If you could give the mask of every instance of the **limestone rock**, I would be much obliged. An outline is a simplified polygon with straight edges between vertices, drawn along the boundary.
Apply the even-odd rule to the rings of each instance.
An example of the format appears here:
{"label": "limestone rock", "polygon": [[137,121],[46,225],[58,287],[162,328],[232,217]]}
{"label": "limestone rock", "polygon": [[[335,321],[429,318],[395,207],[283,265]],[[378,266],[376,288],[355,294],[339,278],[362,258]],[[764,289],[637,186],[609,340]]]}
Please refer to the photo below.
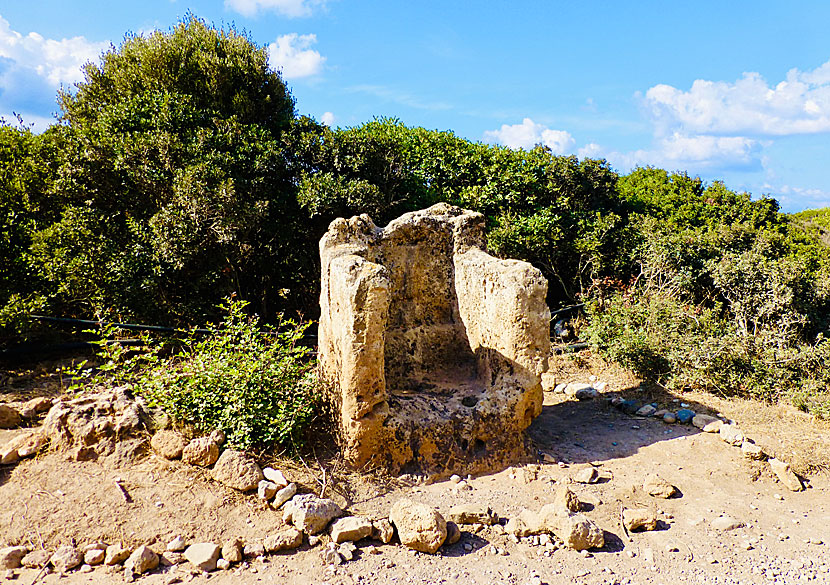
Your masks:
{"label": "limestone rock", "polygon": [[461,532],[459,527],[456,523],[451,521],[447,521],[447,537],[444,545],[451,545],[455,544],[460,541],[461,536]]}
{"label": "limestone rock", "polygon": [[332,523],[330,529],[331,538],[333,542],[338,543],[358,541],[364,538],[370,537],[372,533],[372,523],[365,518],[353,516],[339,518]]}
{"label": "limestone rock", "polygon": [[719,435],[722,440],[733,446],[739,446],[743,443],[744,437],[742,433],[735,424],[722,424],[719,429]]}
{"label": "limestone rock", "polygon": [[569,512],[579,512],[581,509],[581,504],[576,494],[567,486],[561,486],[556,489],[553,503],[555,507]]}
{"label": "limestone rock", "polygon": [[216,569],[217,562],[220,558],[221,548],[218,544],[206,542],[208,543],[195,543],[190,545],[184,552],[184,557],[195,567],[204,572],[209,572]]}
{"label": "limestone rock", "polygon": [[44,567],[48,564],[51,557],[51,552],[44,550],[38,550],[31,552],[22,558],[21,563],[23,567],[35,569],[39,569]]}
{"label": "limestone rock", "polygon": [[333,500],[320,498],[313,494],[305,494],[293,497],[283,508],[283,520],[292,524],[306,534],[317,534],[323,531],[329,522],[343,513],[340,508]]}
{"label": "limestone rock", "polygon": [[265,467],[262,471],[265,479],[277,485],[278,489],[281,489],[287,486],[290,483],[286,478],[282,471],[274,469],[270,467]]}
{"label": "limestone rock", "polygon": [[162,430],[155,433],[151,440],[151,446],[154,451],[164,458],[169,460],[181,458],[184,449],[188,444],[186,438],[180,432],[173,430]]}
{"label": "limestone rock", "polygon": [[677,492],[677,488],[657,474],[650,474],[645,480],[643,484],[643,490],[652,497],[655,497],[667,499],[673,497]]}
{"label": "limestone rock", "polygon": [[494,513],[490,507],[482,504],[469,503],[457,505],[451,508],[448,515],[448,519],[460,525],[467,524],[473,524],[492,525],[498,522],[498,516]]}
{"label": "limestone rock", "polygon": [[630,531],[634,531],[640,529],[647,531],[655,530],[657,527],[657,517],[653,510],[644,508],[628,508],[623,510],[622,517],[624,526]]}
{"label": "limestone rock", "polygon": [[792,491],[802,491],[804,488],[800,479],[790,468],[789,464],[776,458],[770,458],[768,462],[770,467],[782,484]]}
{"label": "limestone rock", "polygon": [[766,458],[766,454],[761,447],[751,442],[750,440],[744,439],[741,445],[742,455],[748,459],[755,460],[762,460]]}
{"label": "limestone rock", "polygon": [[21,416],[18,410],[6,404],[0,404],[0,428],[5,429],[15,428],[21,424]]}
{"label": "limestone rock", "polygon": [[14,546],[0,549],[0,570],[5,569],[15,569],[20,567],[22,559],[29,553],[28,548],[21,546]]}
{"label": "limestone rock", "polygon": [[50,563],[57,573],[64,573],[82,564],[84,560],[82,554],[75,547],[69,546],[60,546],[51,557]]}
{"label": "limestone rock", "polygon": [[127,559],[125,563],[125,572],[129,575],[141,575],[158,567],[159,563],[159,556],[151,549],[147,545],[142,545],[137,548]]}
{"label": "limestone rock", "polygon": [[209,437],[199,437],[190,441],[183,449],[181,456],[184,463],[204,467],[208,467],[214,464],[219,457],[219,448],[215,441]]}
{"label": "limestone rock", "polygon": [[239,539],[232,539],[224,542],[222,547],[221,554],[222,558],[232,563],[238,562],[243,559],[243,542]]}
{"label": "limestone rock", "polygon": [[394,528],[387,518],[372,521],[372,538],[387,544],[394,538]]}
{"label": "limestone rock", "polygon": [[265,550],[263,542],[250,542],[246,543],[243,549],[243,555],[248,558],[253,557],[257,557],[261,556],[265,554]]}
{"label": "limestone rock", "polygon": [[29,400],[23,404],[19,410],[22,417],[26,419],[33,419],[39,414],[48,411],[52,405],[52,400],[45,397],[37,397]]}
{"label": "limestone rock", "polygon": [[167,544],[166,549],[167,551],[176,552],[180,552],[185,550],[188,546],[184,537],[180,535],[177,535]]}
{"label": "limestone rock", "polygon": [[[371,463],[396,473],[408,464],[415,464],[421,473],[444,473],[451,469],[473,473],[515,461],[524,451],[523,432],[541,411],[543,396],[541,374],[548,368],[550,313],[545,302],[547,282],[539,271],[525,262],[498,259],[485,252],[485,221],[482,215],[440,203],[429,209],[408,213],[379,229],[367,215],[333,221],[321,241],[321,314],[319,328],[319,379],[337,418],[345,459],[355,468]],[[459,387],[448,380],[467,380]]]}
{"label": "limestone rock", "polygon": [[714,433],[719,432],[722,425],[724,424],[723,421],[713,416],[702,414],[696,414],[691,421],[693,425],[705,432]]}
{"label": "limestone rock", "polygon": [[573,479],[576,483],[591,484],[596,483],[599,479],[599,474],[596,468],[592,466],[589,466],[578,471],[574,474]]}
{"label": "limestone rock", "polygon": [[265,500],[271,500],[275,495],[279,489],[278,485],[273,482],[266,480],[262,480],[258,483],[257,492],[259,499]]}
{"label": "limestone rock", "polygon": [[447,536],[447,529],[446,522],[441,514],[429,506],[406,499],[398,500],[392,507],[389,519],[396,529],[401,543],[408,547],[421,552],[435,553],[445,541]]}
{"label": "limestone rock", "polygon": [[230,568],[231,564],[229,561],[223,558],[221,558],[217,560],[217,564],[216,568],[219,570],[227,570]]}
{"label": "limestone rock", "polygon": [[571,514],[559,520],[554,532],[564,543],[567,547],[579,551],[604,547],[604,533],[596,524],[580,513],[575,514]]}
{"label": "limestone rock", "polygon": [[[544,521],[538,513],[528,509],[523,509],[518,516],[510,518],[505,527],[505,532],[518,537],[522,537],[539,534],[547,529]],[[549,508],[546,513],[552,511],[556,514],[556,511]]]}
{"label": "limestone rock", "polygon": [[252,456],[244,452],[226,449],[217,460],[212,472],[213,478],[223,484],[243,492],[256,489],[259,483],[264,477],[260,468]]}
{"label": "limestone rock", "polygon": [[267,536],[263,543],[266,552],[272,553],[287,550],[295,549],[302,545],[303,537],[303,533],[296,529],[291,527],[280,530],[275,534]]}
{"label": "limestone rock", "polygon": [[105,559],[105,550],[101,549],[92,549],[85,552],[83,558],[84,563],[91,566],[99,565],[103,563]]}
{"label": "limestone rock", "polygon": [[295,483],[290,483],[285,487],[277,491],[271,505],[274,509],[278,509],[284,505],[288,501],[293,498],[297,491],[297,487]]}
{"label": "limestone rock", "polygon": [[116,543],[107,547],[105,553],[105,565],[110,566],[122,563],[130,556],[130,549],[122,547],[121,543]]}

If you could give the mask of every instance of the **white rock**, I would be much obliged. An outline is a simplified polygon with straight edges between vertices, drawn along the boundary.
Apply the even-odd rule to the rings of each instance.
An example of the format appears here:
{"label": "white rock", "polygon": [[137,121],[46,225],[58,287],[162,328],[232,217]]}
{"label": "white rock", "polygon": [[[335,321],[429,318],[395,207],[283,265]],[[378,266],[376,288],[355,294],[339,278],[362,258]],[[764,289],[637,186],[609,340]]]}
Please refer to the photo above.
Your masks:
{"label": "white rock", "polygon": [[323,531],[328,523],[333,519],[341,515],[342,511],[336,503],[329,499],[320,498],[313,494],[302,494],[294,497],[284,505],[283,520],[292,524],[306,534],[317,534]]}
{"label": "white rock", "polygon": [[187,544],[183,536],[177,535],[167,544],[166,549],[167,551],[176,552],[181,552],[187,548]]}
{"label": "white rock", "polygon": [[217,562],[220,558],[221,548],[218,544],[212,543],[195,543],[186,548],[184,554],[185,558],[193,565],[200,570],[204,572],[209,572],[215,570],[217,566]]}
{"label": "white rock", "polygon": [[278,509],[281,507],[295,495],[297,491],[297,486],[295,483],[291,483],[279,490],[275,495],[274,499],[271,503],[271,508]]}
{"label": "white rock", "polygon": [[267,467],[262,470],[265,479],[277,485],[279,490],[285,487],[290,483],[286,478],[282,471],[274,469],[270,467]]}
{"label": "white rock", "polygon": [[739,446],[743,443],[744,437],[742,433],[736,425],[728,424],[722,424],[719,429],[719,434],[720,438],[729,444],[735,446]]}
{"label": "white rock", "polygon": [[435,553],[445,541],[447,536],[446,522],[442,515],[431,507],[404,498],[395,503],[390,512],[390,520],[397,530],[401,543],[410,548],[420,552]]}
{"label": "white rock", "polygon": [[341,543],[355,541],[370,537],[372,533],[372,523],[365,518],[352,516],[336,519],[331,525],[330,532],[332,540],[336,543]]}

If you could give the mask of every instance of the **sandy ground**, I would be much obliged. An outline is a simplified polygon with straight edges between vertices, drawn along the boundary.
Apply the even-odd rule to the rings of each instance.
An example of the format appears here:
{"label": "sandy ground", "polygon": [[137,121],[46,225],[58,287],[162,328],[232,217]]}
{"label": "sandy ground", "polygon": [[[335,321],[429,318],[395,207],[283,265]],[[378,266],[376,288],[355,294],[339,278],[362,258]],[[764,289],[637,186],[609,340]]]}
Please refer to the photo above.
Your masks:
{"label": "sandy ground", "polygon": [[[537,510],[552,499],[555,487],[567,482],[585,504],[586,514],[605,531],[606,547],[588,555],[561,549],[544,556],[545,547],[511,541],[499,528],[463,529],[461,541],[431,556],[412,552],[398,545],[362,540],[357,559],[334,568],[322,564],[319,547],[278,554],[209,574],[192,574],[186,565],[168,567],[138,579],[143,584],[169,583],[174,576],[196,583],[394,583],[525,584],[536,574],[543,583],[627,584],[718,583],[830,583],[830,477],[824,472],[828,427],[787,409],[693,395],[674,396],[654,390],[640,390],[634,378],[584,357],[560,359],[552,365],[558,381],[585,380],[591,375],[610,382],[604,396],[635,395],[678,409],[681,402],[700,412],[712,408],[736,420],[747,435],[778,456],[788,455],[809,471],[804,492],[790,492],[771,475],[765,465],[743,459],[740,450],[698,429],[624,415],[601,399],[580,402],[549,392],[541,415],[528,432],[537,449],[554,462],[525,465],[470,479],[471,491],[455,491],[450,482],[412,485],[400,479],[344,471],[333,457],[306,457],[304,462],[275,462],[305,491],[324,492],[357,515],[384,517],[394,501],[404,496],[435,506],[445,515],[454,504],[468,502],[487,504],[502,518],[514,517],[523,507]],[[151,456],[128,468],[111,469],[94,462],[70,462],[54,452],[13,466],[0,466],[0,544],[22,544],[54,550],[59,544],[120,541],[133,546],[144,543],[159,551],[177,533],[192,541],[219,541],[239,537],[248,542],[262,539],[282,525],[280,514],[259,502],[254,495],[241,495],[210,480],[205,471]],[[123,581],[123,576],[99,566],[91,573],[45,574],[25,569],[16,571],[14,583],[107,583]],[[662,519],[657,531],[626,534],[620,523],[623,507],[651,507]],[[680,489],[680,497],[656,500],[642,492],[643,478],[655,471]],[[571,483],[570,477],[587,465],[597,466],[602,480],[594,485]],[[724,533],[713,529],[710,522],[725,513],[746,525]],[[131,501],[126,502],[115,480],[127,488]],[[0,444],[14,432],[2,431]],[[368,554],[369,545],[380,554]]]}

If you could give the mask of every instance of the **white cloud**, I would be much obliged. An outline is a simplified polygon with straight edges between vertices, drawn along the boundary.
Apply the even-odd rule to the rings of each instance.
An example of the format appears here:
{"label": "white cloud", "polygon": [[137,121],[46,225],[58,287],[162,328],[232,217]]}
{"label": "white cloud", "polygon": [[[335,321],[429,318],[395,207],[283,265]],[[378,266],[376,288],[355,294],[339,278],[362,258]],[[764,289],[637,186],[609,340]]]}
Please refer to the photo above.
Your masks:
{"label": "white cloud", "polygon": [[665,84],[656,85],[647,91],[643,102],[659,130],[669,132],[679,129],[686,133],[725,135],[760,135],[775,136],[830,132],[830,61],[811,71],[802,72],[792,68],[784,79],[772,87],[757,73],[744,73],[742,78],[733,83],[718,81],[696,80],[687,92]]}
{"label": "white cloud", "polygon": [[12,62],[0,81],[0,87],[6,88],[7,75],[15,73],[15,70],[29,70],[45,80],[55,88],[61,84],[71,84],[83,80],[81,68],[86,62],[94,60],[109,47],[109,43],[100,43],[92,42],[81,36],[60,40],[48,39],[35,32],[24,35],[11,29],[10,23],[0,16],[0,57]]}
{"label": "white cloud", "polygon": [[328,126],[330,126],[334,123],[335,119],[335,115],[331,112],[326,111],[321,117],[320,122]]}
{"label": "white cloud", "polygon": [[485,140],[497,142],[511,148],[520,148],[529,149],[538,144],[542,144],[550,148],[554,154],[564,154],[571,151],[575,143],[574,139],[568,131],[554,130],[534,122],[529,118],[525,118],[521,124],[509,125],[505,124],[498,130],[486,131],[484,134]]}
{"label": "white cloud", "polygon": [[225,7],[240,13],[245,16],[250,17],[256,16],[261,11],[271,11],[292,18],[309,16],[313,13],[314,9],[325,5],[326,0],[225,0]]}
{"label": "white cloud", "polygon": [[767,193],[771,195],[778,200],[783,211],[799,211],[805,209],[814,209],[830,207],[830,192],[824,191],[820,189],[811,189],[801,188],[784,184],[782,185],[775,185],[767,183],[761,186],[762,192]]}
{"label": "white cloud", "polygon": [[316,75],[320,73],[326,60],[320,53],[308,48],[317,41],[315,34],[300,35],[293,33],[280,36],[276,41],[268,46],[269,62],[274,69],[280,70],[285,79],[294,79]]}

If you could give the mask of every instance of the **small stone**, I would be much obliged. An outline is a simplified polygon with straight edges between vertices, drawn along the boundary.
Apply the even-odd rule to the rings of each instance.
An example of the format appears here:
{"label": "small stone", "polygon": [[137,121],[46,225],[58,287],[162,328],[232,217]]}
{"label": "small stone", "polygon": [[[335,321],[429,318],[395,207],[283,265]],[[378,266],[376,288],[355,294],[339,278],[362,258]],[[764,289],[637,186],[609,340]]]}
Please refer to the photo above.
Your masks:
{"label": "small stone", "polygon": [[271,500],[275,495],[280,488],[277,484],[271,481],[263,479],[258,483],[257,492],[259,499],[266,500]]}
{"label": "small stone", "polygon": [[322,538],[320,536],[314,535],[309,535],[308,538],[308,543],[309,547],[314,547],[318,545],[322,542]]}
{"label": "small stone", "polygon": [[263,542],[252,542],[250,543],[246,543],[243,550],[244,557],[259,557],[265,555],[265,550]]}
{"label": "small stone", "polygon": [[572,514],[560,519],[555,530],[556,535],[570,548],[578,551],[596,548],[602,548],[604,544],[604,535],[602,530],[596,524],[580,513]]}
{"label": "small stone", "polygon": [[321,557],[324,564],[329,565],[339,565],[343,563],[344,559],[337,550],[329,548],[325,548],[321,553]]}
{"label": "small stone", "polygon": [[62,546],[55,551],[51,558],[50,563],[52,565],[56,572],[63,573],[77,567],[83,563],[83,556],[75,547],[69,546]]}
{"label": "small stone", "polygon": [[99,565],[103,563],[105,559],[105,550],[97,549],[92,549],[84,553],[83,559],[85,564],[92,566]]}
{"label": "small stone", "polygon": [[455,474],[450,477],[450,482],[457,484],[462,481],[462,477],[456,474]]}
{"label": "small stone", "polygon": [[664,422],[665,423],[669,424],[673,424],[677,422],[677,419],[675,414],[671,412],[668,412],[664,414],[662,418]]}
{"label": "small stone", "polygon": [[655,411],[652,415],[655,418],[663,418],[665,414],[671,412],[666,409],[660,409]]}
{"label": "small stone", "polygon": [[259,483],[264,477],[261,469],[252,456],[244,452],[231,449],[226,449],[217,460],[212,472],[213,478],[220,483],[243,492],[257,489]]}
{"label": "small stone", "polygon": [[183,551],[187,548],[187,544],[185,540],[181,535],[177,535],[167,544],[166,549],[168,551],[175,552],[179,552]]}
{"label": "small stone", "polygon": [[216,567],[219,570],[227,570],[231,567],[231,563],[227,559],[221,558],[217,560]]}
{"label": "small stone", "polygon": [[281,508],[284,504],[296,495],[297,489],[296,483],[290,483],[285,487],[277,491],[272,502],[270,504],[272,508],[277,509]]}
{"label": "small stone", "polygon": [[0,569],[16,569],[21,566],[23,558],[26,557],[29,552],[28,548],[21,546],[14,546],[0,549]]}
{"label": "small stone", "polygon": [[589,389],[593,390],[593,389],[590,383],[578,382],[574,382],[566,385],[564,389],[564,393],[568,396],[572,397],[576,397],[577,393]]}
{"label": "small stone", "polygon": [[159,556],[146,545],[142,545],[133,552],[124,563],[125,567],[125,573],[128,575],[141,575],[158,567],[160,561]]}
{"label": "small stone", "polygon": [[277,485],[279,490],[285,487],[290,483],[286,478],[282,471],[269,467],[267,467],[262,470],[265,479]]}
{"label": "small stone", "polygon": [[748,459],[755,460],[762,460],[766,458],[766,455],[761,447],[753,443],[749,439],[744,439],[741,445],[741,450],[744,457]]}
{"label": "small stone", "polygon": [[498,522],[498,517],[489,506],[471,503],[458,505],[451,508],[448,515],[448,519],[458,524],[475,524],[492,525]]}
{"label": "small stone", "polygon": [[151,446],[154,451],[162,457],[169,460],[177,459],[181,457],[184,449],[188,444],[186,439],[182,433],[174,430],[161,430],[154,434],[151,440]]}
{"label": "small stone", "polygon": [[558,394],[564,393],[568,385],[567,383],[558,383],[554,388],[554,393],[560,393]]}
{"label": "small stone", "polygon": [[622,516],[624,526],[630,531],[634,531],[640,529],[647,531],[655,530],[657,527],[657,518],[653,510],[643,508],[631,508],[623,510]]}
{"label": "small stone", "polygon": [[284,505],[283,520],[292,524],[306,534],[316,534],[322,532],[331,520],[341,515],[342,511],[336,503],[329,499],[320,498],[313,494],[302,494],[294,497]]}
{"label": "small stone", "polygon": [[208,467],[216,462],[219,456],[219,448],[215,441],[209,437],[199,437],[190,441],[184,448],[182,452],[182,461],[187,464]]}
{"label": "small stone", "polygon": [[694,418],[695,414],[693,411],[683,408],[685,409],[678,410],[675,416],[678,423],[685,424],[690,422]]}
{"label": "small stone", "polygon": [[447,545],[452,545],[456,543],[460,540],[461,536],[461,532],[459,526],[455,522],[451,521],[447,521],[447,537],[444,544]]}
{"label": "small stone", "polygon": [[287,550],[295,549],[302,545],[303,534],[295,528],[290,527],[281,530],[276,533],[265,538],[263,545],[266,552],[271,553]]}
{"label": "small stone", "polygon": [[737,425],[731,424],[722,424],[719,429],[719,435],[722,440],[733,446],[741,446],[744,439],[742,432],[738,429]]}
{"label": "small stone", "polygon": [[348,541],[343,543],[339,545],[337,549],[338,553],[342,556],[344,560],[349,561],[354,560],[357,550],[353,542]]}
{"label": "small stone", "polygon": [[111,566],[124,562],[130,555],[130,549],[123,548],[120,542],[106,547],[104,565]]}
{"label": "small stone", "polygon": [[635,414],[642,417],[650,417],[654,415],[657,410],[654,406],[649,404],[643,406],[637,410]]}
{"label": "small stone", "polygon": [[577,400],[584,401],[591,400],[595,399],[599,397],[599,393],[596,388],[590,387],[578,389],[573,395]]}
{"label": "small stone", "polygon": [[394,536],[394,528],[388,519],[383,518],[372,521],[372,538],[387,544],[391,541]]}
{"label": "small stone", "polygon": [[401,543],[410,548],[420,552],[435,553],[445,541],[447,536],[446,522],[442,515],[431,507],[406,499],[396,501],[390,512],[390,520],[397,530]]}
{"label": "small stone", "polygon": [[657,474],[650,474],[645,480],[643,484],[643,490],[652,497],[655,497],[667,499],[673,497],[677,492],[677,488]]}
{"label": "small stone", "polygon": [[453,490],[456,492],[465,491],[471,491],[473,488],[467,481],[463,480],[453,486]]}
{"label": "small stone", "polygon": [[22,558],[21,563],[23,567],[37,569],[41,568],[47,565],[51,557],[51,553],[45,550],[37,550],[32,552],[31,552]]}
{"label": "small stone", "polygon": [[723,515],[711,521],[710,525],[712,529],[722,532],[732,531],[745,526],[744,523],[727,515]]}
{"label": "small stone", "polygon": [[243,542],[239,539],[231,539],[225,541],[222,547],[221,554],[222,558],[232,563],[239,562],[243,560]]}
{"label": "small stone", "polygon": [[213,440],[217,445],[221,446],[225,442],[226,438],[225,432],[220,429],[215,429],[210,433],[209,438]]}
{"label": "small stone", "polygon": [[700,429],[705,432],[711,433],[715,433],[719,432],[722,425],[723,425],[723,421],[713,416],[702,414],[697,414],[693,417],[692,422],[693,426]]}
{"label": "small stone", "polygon": [[195,543],[187,547],[184,553],[185,558],[195,567],[203,572],[209,572],[215,570],[221,553],[221,547],[216,543]]}
{"label": "small stone", "polygon": [[590,466],[580,470],[574,474],[573,479],[576,482],[586,484],[591,484],[596,483],[599,479],[599,474],[596,468],[592,466]]}
{"label": "small stone", "polygon": [[87,564],[82,564],[79,570],[82,573],[89,573],[93,571],[93,567],[91,565]]}
{"label": "small stone", "polygon": [[336,519],[331,525],[330,530],[331,537],[333,542],[338,543],[357,541],[371,536],[372,532],[372,523],[365,518],[352,516]]}
{"label": "small stone", "polygon": [[803,485],[800,479],[790,468],[789,464],[776,458],[770,458],[768,462],[770,467],[783,485],[792,491],[803,491]]}
{"label": "small stone", "polygon": [[635,414],[639,410],[642,405],[642,403],[636,400],[630,399],[622,400],[616,405],[618,409],[628,414]]}

